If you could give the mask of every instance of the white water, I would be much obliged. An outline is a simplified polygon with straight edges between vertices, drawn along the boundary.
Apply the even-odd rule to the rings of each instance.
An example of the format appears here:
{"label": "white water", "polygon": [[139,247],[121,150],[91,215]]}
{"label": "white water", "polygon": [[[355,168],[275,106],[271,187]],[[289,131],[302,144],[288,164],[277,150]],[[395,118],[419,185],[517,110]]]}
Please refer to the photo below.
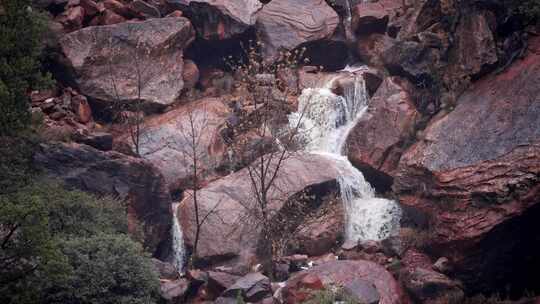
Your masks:
{"label": "white water", "polygon": [[[382,240],[398,232],[401,210],[394,201],[375,197],[375,191],[365,179],[361,172],[354,167],[343,153],[344,147],[348,134],[365,112],[368,105],[368,99],[364,79],[360,76],[355,76],[354,82],[349,86],[345,87],[343,97],[333,93],[330,89],[337,77],[332,78],[319,88],[304,89],[299,99],[299,110],[289,116],[289,122],[292,127],[297,126],[300,119],[300,127],[299,134],[305,145],[305,151],[325,156],[333,160],[340,174],[338,178],[340,189],[341,198],[344,204],[346,217],[345,235],[348,242],[355,242],[367,240]],[[361,70],[361,67],[353,67],[346,70]]]}
{"label": "white water", "polygon": [[184,262],[185,256],[185,252],[183,238],[183,234],[177,215],[177,210],[180,203],[173,203],[172,206],[173,215],[172,238],[173,261],[179,273],[183,273]]}

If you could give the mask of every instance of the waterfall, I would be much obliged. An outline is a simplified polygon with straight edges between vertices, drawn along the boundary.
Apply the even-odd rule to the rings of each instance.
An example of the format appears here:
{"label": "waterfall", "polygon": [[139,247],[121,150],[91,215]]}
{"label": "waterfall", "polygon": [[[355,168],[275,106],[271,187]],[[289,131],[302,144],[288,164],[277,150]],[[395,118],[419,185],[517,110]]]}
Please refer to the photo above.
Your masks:
{"label": "waterfall", "polygon": [[[330,89],[338,77],[334,77],[321,87],[304,89],[299,99],[298,112],[292,113],[289,117],[290,126],[299,126],[299,136],[304,145],[304,151],[325,156],[334,162],[339,173],[338,181],[340,188],[340,195],[344,205],[346,226],[345,231],[346,241],[353,242],[368,240],[382,240],[394,234],[398,231],[401,214],[401,209],[395,201],[375,197],[375,191],[365,179],[361,172],[354,167],[343,153],[345,143],[349,133],[368,108],[368,99],[365,82],[363,77],[355,75],[352,83],[345,86],[343,96],[336,95]],[[355,71],[362,68],[355,67]]]}
{"label": "waterfall", "polygon": [[179,273],[183,273],[184,262],[185,256],[185,252],[183,240],[183,234],[177,215],[177,210],[180,203],[173,203],[172,206],[173,217],[172,236],[173,261]]}

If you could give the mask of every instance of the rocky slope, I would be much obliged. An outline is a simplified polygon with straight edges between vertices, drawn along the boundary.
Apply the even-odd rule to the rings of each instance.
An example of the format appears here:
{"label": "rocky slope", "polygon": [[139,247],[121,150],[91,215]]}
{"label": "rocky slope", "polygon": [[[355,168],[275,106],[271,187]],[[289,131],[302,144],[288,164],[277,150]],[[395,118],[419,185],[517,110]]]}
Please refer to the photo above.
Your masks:
{"label": "rocky slope", "polygon": [[[371,303],[462,303],[464,297],[479,292],[496,293],[507,287],[512,296],[523,296],[526,290],[540,291],[535,275],[540,268],[538,230],[540,158],[540,41],[535,27],[524,23],[506,1],[408,0],[350,1],[239,0],[229,1],[159,0],[81,0],[77,1],[43,0],[35,1],[50,12],[57,39],[48,42],[56,54],[54,68],[61,90],[33,93],[33,111],[42,113],[49,128],[60,128],[81,144],[45,144],[35,160],[49,175],[59,177],[72,187],[128,199],[133,223],[144,223],[145,243],[158,256],[170,245],[170,217],[179,218],[188,252],[194,244],[194,206],[188,191],[191,187],[189,165],[182,151],[189,145],[183,133],[191,116],[205,124],[199,148],[205,160],[199,194],[203,211],[214,210],[203,229],[199,252],[206,270],[190,270],[185,278],[168,278],[161,291],[169,301],[230,303],[239,291],[247,301],[298,303],[315,291],[337,285],[359,299]],[[360,63],[370,66],[363,73],[370,99],[366,112],[348,134],[346,155],[378,192],[397,200],[405,210],[402,233],[384,241],[342,245],[344,214],[328,197],[337,193],[336,179],[339,174],[325,159],[302,156],[288,160],[278,181],[282,193],[272,211],[286,220],[290,210],[285,202],[302,193],[316,193],[310,216],[298,218],[291,230],[296,242],[277,263],[277,277],[288,282],[279,289],[261,275],[245,274],[258,263],[256,252],[260,230],[237,212],[250,195],[250,180],[245,165],[254,160],[252,150],[262,143],[254,140],[250,124],[242,120],[255,112],[249,95],[223,59],[245,58],[244,50],[249,40],[259,37],[264,60],[275,60],[281,52],[305,49],[306,60],[278,77],[282,86],[271,91],[274,97],[287,92],[288,107],[295,108],[302,89],[317,87],[333,78],[338,79],[327,90],[343,97],[353,73],[335,71],[349,64]],[[134,148],[129,128],[110,117],[111,105],[122,104],[121,116],[142,121],[140,147]],[[182,197],[178,214],[171,214],[171,193]],[[310,261],[320,266],[296,273]],[[337,257],[351,261],[330,261]],[[276,143],[268,143],[269,153]]]}

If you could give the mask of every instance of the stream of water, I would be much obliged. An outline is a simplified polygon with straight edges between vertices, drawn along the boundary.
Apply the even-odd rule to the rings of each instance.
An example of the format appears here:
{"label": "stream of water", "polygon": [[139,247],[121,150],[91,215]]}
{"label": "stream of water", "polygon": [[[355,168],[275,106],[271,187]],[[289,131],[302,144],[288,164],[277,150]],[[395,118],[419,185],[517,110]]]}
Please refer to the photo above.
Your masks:
{"label": "stream of water", "polygon": [[179,274],[183,272],[185,256],[185,251],[183,239],[183,233],[177,216],[177,212],[179,203],[173,203],[172,205],[173,219],[172,234],[173,260],[174,264],[179,272]]}
{"label": "stream of water", "polygon": [[[344,96],[338,96],[331,91],[332,84],[340,77],[336,76],[326,80],[322,87],[304,89],[299,99],[298,112],[290,114],[289,121],[291,126],[296,126],[300,119],[300,128],[299,133],[305,144],[304,150],[308,152],[323,155],[332,160],[338,170],[340,175],[338,179],[341,197],[344,205],[346,220],[345,234],[346,241],[353,242],[368,240],[382,240],[394,234],[398,231],[401,214],[401,209],[395,201],[375,197],[375,191],[365,179],[361,172],[352,165],[343,153],[345,143],[348,135],[368,108],[368,98],[364,79],[360,76],[353,76],[355,80],[344,85]],[[345,72],[358,71],[362,67],[348,67]]]}

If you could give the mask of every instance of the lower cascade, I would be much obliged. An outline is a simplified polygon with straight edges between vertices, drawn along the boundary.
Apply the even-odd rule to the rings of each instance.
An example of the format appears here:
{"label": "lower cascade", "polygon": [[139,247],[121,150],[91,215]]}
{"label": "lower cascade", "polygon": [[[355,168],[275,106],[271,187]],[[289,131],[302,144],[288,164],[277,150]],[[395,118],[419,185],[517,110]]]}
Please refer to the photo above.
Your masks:
{"label": "lower cascade", "polygon": [[365,82],[362,76],[354,75],[354,82],[344,88],[344,96],[338,96],[329,89],[339,76],[333,78],[326,81],[325,85],[319,88],[308,88],[303,90],[299,100],[298,112],[292,113],[289,117],[290,126],[299,126],[299,135],[305,146],[304,151],[325,156],[334,162],[339,173],[338,182],[340,186],[340,194],[344,205],[346,218],[345,237],[347,242],[355,242],[367,240],[381,240],[396,234],[398,231],[402,212],[398,204],[394,201],[375,197],[375,191],[365,179],[362,173],[351,164],[346,155],[343,155],[343,150],[348,134],[368,108],[368,98]]}
{"label": "lower cascade", "polygon": [[180,203],[173,203],[172,206],[173,217],[172,236],[173,262],[177,269],[179,273],[183,272],[185,253],[183,238],[183,234],[177,215],[177,210]]}

